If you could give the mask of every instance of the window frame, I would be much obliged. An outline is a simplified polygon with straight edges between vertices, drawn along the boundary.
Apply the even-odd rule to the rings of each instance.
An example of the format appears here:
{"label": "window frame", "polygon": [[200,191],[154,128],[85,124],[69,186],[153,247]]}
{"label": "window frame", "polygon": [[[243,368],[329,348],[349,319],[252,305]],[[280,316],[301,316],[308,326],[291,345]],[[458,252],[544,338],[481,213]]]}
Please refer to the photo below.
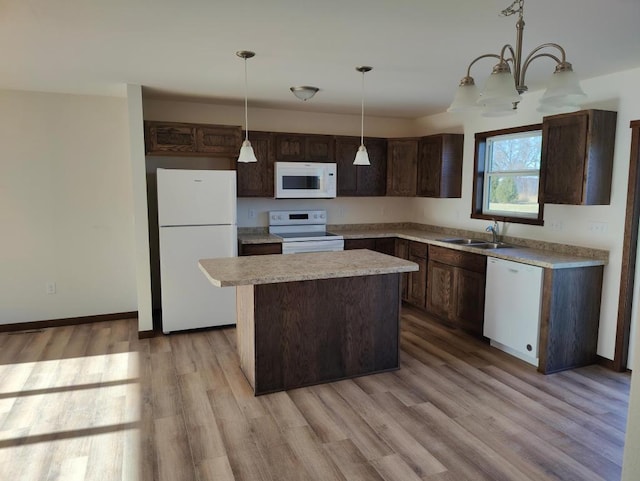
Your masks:
{"label": "window frame", "polygon": [[542,131],[542,124],[533,124],[529,125],[484,132],[475,133],[474,166],[474,175],[471,218],[532,225],[544,225],[543,217],[544,209],[544,203],[542,199],[543,173],[542,158],[540,167],[538,192],[539,208],[537,217],[522,217],[509,215],[489,214],[483,213],[483,201],[485,194],[485,183],[487,139],[491,137],[534,131]]}

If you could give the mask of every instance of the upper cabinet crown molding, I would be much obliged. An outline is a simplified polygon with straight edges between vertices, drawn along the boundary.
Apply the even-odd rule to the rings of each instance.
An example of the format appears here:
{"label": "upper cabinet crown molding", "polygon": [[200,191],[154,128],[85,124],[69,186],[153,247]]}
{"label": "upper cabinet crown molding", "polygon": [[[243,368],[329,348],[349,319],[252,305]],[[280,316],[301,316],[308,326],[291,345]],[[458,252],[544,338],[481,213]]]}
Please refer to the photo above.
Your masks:
{"label": "upper cabinet crown molding", "polygon": [[610,201],[617,113],[613,111],[595,110],[584,110],[576,112],[545,117],[543,120],[541,170],[542,187],[541,192],[542,201],[547,204],[608,205]]}
{"label": "upper cabinet crown molding", "polygon": [[241,144],[241,128],[237,126],[182,123],[154,121],[144,121],[146,154],[167,155],[200,155],[222,157],[234,157],[238,155]]}

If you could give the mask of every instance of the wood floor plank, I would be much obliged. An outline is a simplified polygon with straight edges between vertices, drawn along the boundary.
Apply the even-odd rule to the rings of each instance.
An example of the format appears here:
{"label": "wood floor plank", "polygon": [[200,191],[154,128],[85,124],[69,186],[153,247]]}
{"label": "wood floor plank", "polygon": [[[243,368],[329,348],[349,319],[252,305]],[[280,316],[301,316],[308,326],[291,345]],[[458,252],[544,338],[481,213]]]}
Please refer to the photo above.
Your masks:
{"label": "wood floor plank", "polygon": [[346,479],[340,472],[323,449],[321,444],[309,426],[290,427],[282,434],[287,443],[295,455],[304,466],[311,479],[319,481],[343,481]]}
{"label": "wood floor plank", "polygon": [[315,393],[308,389],[303,388],[290,391],[288,394],[313,430],[315,434],[322,443],[344,440],[348,438],[345,432]]}

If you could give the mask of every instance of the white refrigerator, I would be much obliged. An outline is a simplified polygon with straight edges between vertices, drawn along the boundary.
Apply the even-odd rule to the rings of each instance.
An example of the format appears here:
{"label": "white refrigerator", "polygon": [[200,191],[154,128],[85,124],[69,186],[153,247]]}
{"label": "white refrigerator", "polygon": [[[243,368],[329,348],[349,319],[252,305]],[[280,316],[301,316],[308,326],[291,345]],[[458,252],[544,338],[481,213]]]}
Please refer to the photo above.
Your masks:
{"label": "white refrigerator", "polygon": [[236,324],[236,296],[234,287],[219,288],[212,285],[199,268],[198,261],[205,258],[232,257],[237,256],[236,191],[236,171],[157,169],[159,240],[162,319],[163,333],[198,328]]}

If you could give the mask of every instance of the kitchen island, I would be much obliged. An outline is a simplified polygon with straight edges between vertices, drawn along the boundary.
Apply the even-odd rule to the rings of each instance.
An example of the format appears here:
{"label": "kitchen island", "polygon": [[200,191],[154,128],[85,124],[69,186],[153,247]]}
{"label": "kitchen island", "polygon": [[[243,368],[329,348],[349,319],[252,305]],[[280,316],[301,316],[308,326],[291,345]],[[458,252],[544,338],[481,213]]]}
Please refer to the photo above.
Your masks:
{"label": "kitchen island", "polygon": [[254,256],[200,260],[200,268],[216,287],[237,286],[237,345],[242,369],[256,395],[368,374],[398,369],[401,273],[419,270],[416,263],[368,250],[352,250],[286,255]]}

